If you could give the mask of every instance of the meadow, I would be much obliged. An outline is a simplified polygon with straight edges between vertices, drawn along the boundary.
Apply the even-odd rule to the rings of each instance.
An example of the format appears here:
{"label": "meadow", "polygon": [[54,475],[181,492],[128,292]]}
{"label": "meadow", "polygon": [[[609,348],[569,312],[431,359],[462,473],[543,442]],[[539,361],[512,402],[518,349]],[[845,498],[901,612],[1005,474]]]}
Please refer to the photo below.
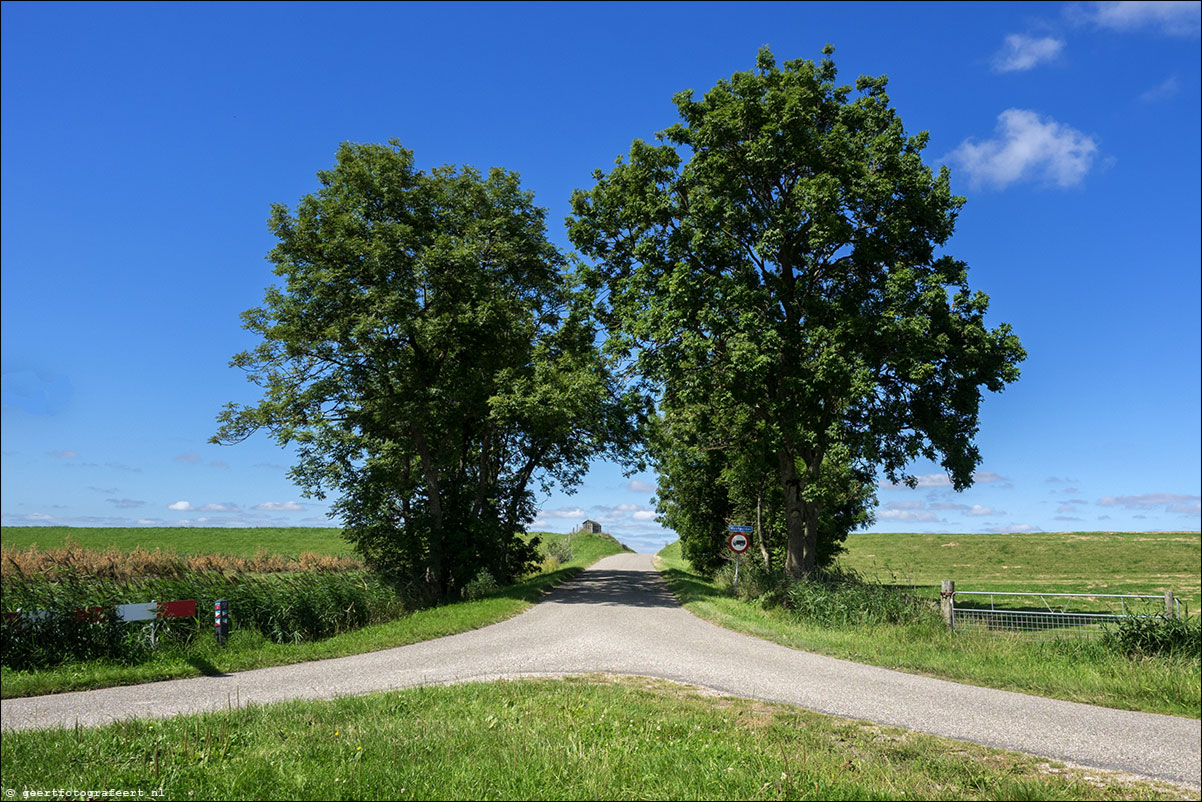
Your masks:
{"label": "meadow", "polygon": [[86,790],[115,788],[168,799],[700,799],[731,800],[790,799],[1072,799],[1094,800],[1198,798],[1197,791],[912,732],[821,715],[792,707],[730,697],[659,680],[592,676],[553,680],[532,680],[428,687],[320,702],[297,701],[160,720],[132,720],[100,728],[6,733],[0,745],[0,761],[5,787],[16,795],[61,788],[58,799],[85,798]]}
{"label": "meadow", "polygon": [[1135,532],[1073,532],[1067,533],[975,534],[916,534],[852,533],[846,541],[847,553],[838,558],[841,565],[880,582],[916,589],[921,595],[936,599],[941,580],[955,580],[957,590],[1030,591],[1077,593],[1157,594],[1172,590],[1190,612],[1202,612],[1202,535],[1196,532],[1139,533]]}
{"label": "meadow", "polygon": [[6,548],[25,549],[35,545],[41,549],[62,548],[70,542],[90,550],[106,550],[112,548],[127,552],[158,549],[183,555],[218,554],[251,557],[260,552],[277,555],[299,555],[306,552],[333,555],[351,555],[354,551],[337,528],[297,528],[133,527],[128,528],[26,527],[5,526],[0,529],[0,543]]}
{"label": "meadow", "polygon": [[[151,537],[129,538],[123,531],[106,540],[103,530],[72,530],[64,548],[52,549],[10,548],[7,528],[4,532],[4,563],[27,564],[45,555],[61,557],[59,578],[49,569],[33,577],[6,569],[3,609],[47,609],[148,601],[153,598],[196,598],[199,616],[165,628],[160,623],[158,648],[148,649],[145,625],[116,623],[87,627],[87,643],[78,632],[70,645],[89,657],[52,663],[44,654],[68,642],[54,642],[21,651],[8,636],[12,622],[4,621],[6,664],[0,667],[0,695],[9,698],[214,674],[365,653],[480,628],[516,615],[538,600],[541,595],[603,557],[625,548],[610,536],[578,534],[574,536],[539,533],[547,556],[539,571],[511,585],[483,589],[469,598],[415,610],[364,570],[341,565],[347,558],[334,555],[310,555],[311,570],[265,571],[261,568],[305,563],[303,558],[271,556],[258,547],[254,530],[197,530],[225,537],[227,546],[248,558],[147,551],[163,544]],[[230,597],[234,627],[226,644],[218,647],[211,631],[211,597]],[[175,573],[131,577],[122,557],[155,571],[185,566]],[[112,566],[119,579],[95,572],[96,564]],[[191,572],[186,566],[198,558],[205,569]],[[95,549],[82,549],[76,542],[92,543]],[[343,567],[328,571],[330,560]]]}

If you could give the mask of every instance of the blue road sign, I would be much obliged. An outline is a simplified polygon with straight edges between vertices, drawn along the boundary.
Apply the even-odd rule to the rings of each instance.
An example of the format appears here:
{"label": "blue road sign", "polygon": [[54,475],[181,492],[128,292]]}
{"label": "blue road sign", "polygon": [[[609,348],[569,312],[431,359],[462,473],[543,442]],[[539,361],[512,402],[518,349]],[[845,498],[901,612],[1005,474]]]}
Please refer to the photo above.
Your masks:
{"label": "blue road sign", "polygon": [[734,525],[728,526],[728,531],[732,532],[751,533],[754,531],[754,526]]}

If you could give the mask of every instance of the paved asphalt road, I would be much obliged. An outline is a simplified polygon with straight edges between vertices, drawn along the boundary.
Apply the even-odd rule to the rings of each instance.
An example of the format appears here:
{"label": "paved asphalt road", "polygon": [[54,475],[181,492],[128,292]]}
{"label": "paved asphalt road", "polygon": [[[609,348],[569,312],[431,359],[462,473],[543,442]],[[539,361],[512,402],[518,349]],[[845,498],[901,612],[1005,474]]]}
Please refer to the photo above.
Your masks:
{"label": "paved asphalt road", "polygon": [[646,555],[623,554],[607,557],[520,616],[479,630],[369,654],[234,674],[2,701],[3,729],[102,724],[128,716],[156,717],[226,708],[229,704],[265,703],[294,698],[326,698],[430,684],[512,677],[600,672],[657,677],[704,686],[735,695],[791,704],[828,714],[886,724],[1043,756],[1086,766],[1123,771],[1200,788],[1202,730],[1198,719],[1130,712],[959,684],[802,652],[729,631],[696,618],[678,605]]}

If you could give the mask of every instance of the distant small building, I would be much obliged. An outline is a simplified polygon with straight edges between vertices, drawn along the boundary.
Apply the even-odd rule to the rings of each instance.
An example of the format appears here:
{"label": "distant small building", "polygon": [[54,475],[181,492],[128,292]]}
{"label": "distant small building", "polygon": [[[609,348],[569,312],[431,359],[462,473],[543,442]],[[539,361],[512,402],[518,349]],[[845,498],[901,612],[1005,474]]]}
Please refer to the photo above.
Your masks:
{"label": "distant small building", "polygon": [[581,530],[588,533],[597,534],[602,534],[602,527],[600,523],[590,520],[585,520],[582,525]]}

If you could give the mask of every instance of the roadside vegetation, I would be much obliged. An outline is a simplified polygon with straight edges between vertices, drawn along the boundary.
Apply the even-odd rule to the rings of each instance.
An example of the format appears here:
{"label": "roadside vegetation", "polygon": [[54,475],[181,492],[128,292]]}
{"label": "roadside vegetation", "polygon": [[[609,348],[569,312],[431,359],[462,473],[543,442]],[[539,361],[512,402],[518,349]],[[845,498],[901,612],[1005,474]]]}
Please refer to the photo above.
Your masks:
{"label": "roadside vegetation", "polygon": [[[1124,709],[1200,717],[1202,684],[1198,619],[1195,614],[1186,626],[1167,624],[1153,632],[1119,631],[1114,637],[1095,640],[1060,639],[1037,642],[1021,635],[968,635],[947,630],[933,602],[851,573],[828,575],[826,581],[793,581],[755,569],[753,561],[745,561],[741,569],[738,598],[733,594],[728,568],[711,577],[697,572],[680,556],[680,543],[673,543],[658,554],[658,565],[674,594],[690,612],[722,626],[789,646],[865,663],[991,687]],[[1181,630],[1164,641],[1162,629],[1174,626]]]}
{"label": "roadside vegetation", "polygon": [[[8,698],[230,672],[370,652],[470,630],[503,620],[528,608],[544,592],[604,556],[624,550],[609,536],[540,534],[542,561],[537,570],[506,586],[484,573],[461,589],[461,598],[430,607],[361,567],[332,570],[316,556],[311,570],[269,572],[212,554],[201,559],[205,570],[188,570],[189,560],[159,552],[161,560],[146,560],[143,550],[89,552],[73,546],[36,556],[28,549],[4,551],[3,610],[72,610],[100,607],[108,611],[99,622],[58,615],[35,621],[6,617],[2,624],[2,693]],[[112,612],[114,605],[154,600],[196,599],[198,618],[156,622],[157,648],[151,648],[149,624],[118,622]],[[212,629],[212,602],[219,597],[230,601],[232,628],[226,646],[217,646]],[[265,556],[258,567],[289,564],[289,557]],[[108,576],[88,570],[97,560],[111,565]],[[42,566],[39,573],[22,572],[20,560]],[[135,574],[139,566],[159,573]],[[175,572],[164,576],[165,565]]]}
{"label": "roadside vegetation", "polygon": [[597,676],[422,688],[321,702],[299,701],[160,720],[132,720],[101,728],[6,733],[0,750],[5,786],[14,790],[122,788],[175,799],[1162,799],[1198,798],[1181,788],[916,733],[820,715],[787,706],[722,696],[662,681]]}

